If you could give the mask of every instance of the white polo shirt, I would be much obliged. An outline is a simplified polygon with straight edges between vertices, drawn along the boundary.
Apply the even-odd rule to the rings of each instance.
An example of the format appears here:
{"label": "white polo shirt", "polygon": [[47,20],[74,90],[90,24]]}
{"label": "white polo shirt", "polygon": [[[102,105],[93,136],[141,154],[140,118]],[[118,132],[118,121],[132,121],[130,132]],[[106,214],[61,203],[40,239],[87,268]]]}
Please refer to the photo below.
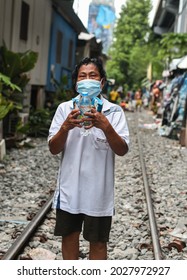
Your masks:
{"label": "white polo shirt", "polygon": [[[75,128],[69,131],[67,139],[61,160],[58,173],[57,184],[53,202],[53,208],[58,208],[74,214],[83,213],[92,216],[112,216],[114,213],[114,158],[115,154],[110,147],[104,133],[100,129],[93,127],[90,134],[87,136],[82,136],[80,133],[80,128]],[[105,114],[111,124],[115,130],[126,142],[129,146],[129,132],[124,112],[120,106],[109,102],[109,101],[102,97],[103,105],[102,113]],[[57,133],[73,107],[73,100],[59,104],[50,127],[48,141]]]}

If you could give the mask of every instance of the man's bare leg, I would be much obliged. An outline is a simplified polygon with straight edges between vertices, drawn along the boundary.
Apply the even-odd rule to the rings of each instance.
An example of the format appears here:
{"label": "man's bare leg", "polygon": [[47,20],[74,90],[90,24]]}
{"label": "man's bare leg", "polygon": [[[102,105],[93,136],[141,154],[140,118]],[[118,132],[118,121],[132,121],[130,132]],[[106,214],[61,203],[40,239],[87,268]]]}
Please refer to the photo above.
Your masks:
{"label": "man's bare leg", "polygon": [[90,242],[90,250],[89,259],[92,260],[106,260],[107,258],[107,243],[103,242]]}
{"label": "man's bare leg", "polygon": [[80,232],[74,232],[62,238],[62,255],[64,260],[78,260],[79,258],[79,238]]}

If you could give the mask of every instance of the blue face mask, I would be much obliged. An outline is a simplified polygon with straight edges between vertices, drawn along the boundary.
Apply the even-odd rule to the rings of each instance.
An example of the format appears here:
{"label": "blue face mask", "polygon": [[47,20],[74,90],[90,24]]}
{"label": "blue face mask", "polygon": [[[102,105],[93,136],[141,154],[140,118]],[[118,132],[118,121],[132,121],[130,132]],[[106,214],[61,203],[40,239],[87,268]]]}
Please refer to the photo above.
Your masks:
{"label": "blue face mask", "polygon": [[81,96],[83,92],[87,92],[89,97],[91,98],[91,99],[96,97],[100,94],[102,90],[101,85],[101,81],[90,79],[86,79],[82,80],[78,82],[77,81],[76,88],[77,91]]}

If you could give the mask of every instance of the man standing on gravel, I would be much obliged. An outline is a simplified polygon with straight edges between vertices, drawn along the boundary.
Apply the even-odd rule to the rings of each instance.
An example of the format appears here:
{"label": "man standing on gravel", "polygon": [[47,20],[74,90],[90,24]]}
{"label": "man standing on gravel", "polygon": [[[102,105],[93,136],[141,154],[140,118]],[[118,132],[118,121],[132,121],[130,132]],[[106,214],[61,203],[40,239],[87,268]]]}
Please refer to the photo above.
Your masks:
{"label": "man standing on gravel", "polygon": [[[89,259],[96,260],[103,260],[107,259],[107,243],[109,239],[112,217],[114,214],[114,160],[115,154],[123,156],[128,152],[129,138],[129,133],[126,119],[122,108],[118,105],[111,103],[102,96],[101,92],[106,80],[106,74],[100,60],[93,58],[84,58],[76,67],[72,74],[73,84],[73,88],[79,101],[83,92],[87,91],[93,102],[97,96],[102,104],[102,111],[98,112],[94,106],[90,112],[85,113],[85,118],[79,119],[80,112],[72,100],[60,104],[57,109],[50,127],[48,140],[50,152],[55,155],[62,152],[62,157],[59,168],[56,191],[54,195],[53,206],[56,210],[56,218],[55,235],[62,236],[62,254],[64,260],[72,260],[79,259],[79,239],[83,226],[83,236],[90,244]],[[86,136],[83,136],[80,132],[84,120],[91,121],[91,125],[86,128],[91,132]]]}

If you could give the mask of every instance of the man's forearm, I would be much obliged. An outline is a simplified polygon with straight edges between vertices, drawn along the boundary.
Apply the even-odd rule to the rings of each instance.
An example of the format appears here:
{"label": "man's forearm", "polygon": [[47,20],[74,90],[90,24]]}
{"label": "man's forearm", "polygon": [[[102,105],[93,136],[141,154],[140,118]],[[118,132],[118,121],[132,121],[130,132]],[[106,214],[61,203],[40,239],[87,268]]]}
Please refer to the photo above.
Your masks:
{"label": "man's forearm", "polygon": [[66,126],[64,125],[62,125],[60,129],[57,133],[57,134],[53,136],[51,140],[49,142],[49,149],[51,153],[55,155],[61,152],[62,151],[63,151],[67,138],[68,134],[68,130]]}
{"label": "man's forearm", "polygon": [[111,125],[110,123],[105,129],[104,132],[109,144],[111,148],[114,152],[116,154],[120,156],[121,156],[125,155],[128,151],[128,146],[126,142],[118,135]]}

